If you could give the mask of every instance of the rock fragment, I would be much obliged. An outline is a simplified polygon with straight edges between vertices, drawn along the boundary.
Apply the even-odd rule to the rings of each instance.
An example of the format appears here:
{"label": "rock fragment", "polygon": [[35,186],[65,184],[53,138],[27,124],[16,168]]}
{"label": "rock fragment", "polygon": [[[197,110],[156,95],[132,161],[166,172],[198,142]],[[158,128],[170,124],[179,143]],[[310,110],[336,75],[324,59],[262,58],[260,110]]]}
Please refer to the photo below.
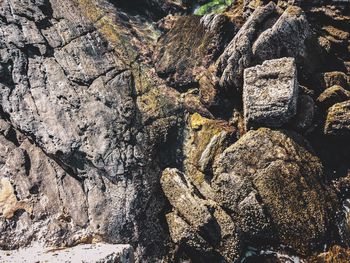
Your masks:
{"label": "rock fragment", "polygon": [[324,108],[327,109],[333,105],[350,99],[350,91],[345,90],[344,88],[338,85],[333,85],[320,94],[321,95],[317,98],[317,102]]}
{"label": "rock fragment", "polygon": [[244,80],[243,95],[244,113],[246,128],[264,126],[275,127],[279,127],[288,122],[296,113],[297,107],[298,85],[296,68],[295,63],[293,58],[282,58],[273,60],[266,61],[261,65],[249,68],[244,71]]}
{"label": "rock fragment", "polygon": [[350,136],[350,100],[347,100],[347,101],[335,104],[330,108],[329,108],[326,120],[324,131],[324,133],[328,135],[343,136],[347,137]]}

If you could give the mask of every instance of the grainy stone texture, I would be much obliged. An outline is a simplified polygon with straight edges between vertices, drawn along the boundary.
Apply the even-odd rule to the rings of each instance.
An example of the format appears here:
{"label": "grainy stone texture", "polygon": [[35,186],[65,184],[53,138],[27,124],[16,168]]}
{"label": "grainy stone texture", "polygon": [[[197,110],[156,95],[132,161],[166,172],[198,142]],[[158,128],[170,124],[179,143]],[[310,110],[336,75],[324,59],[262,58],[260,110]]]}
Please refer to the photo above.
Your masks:
{"label": "grainy stone texture", "polygon": [[335,104],[331,107],[328,110],[325,126],[324,130],[325,134],[330,135],[344,136],[348,138],[349,138],[350,134],[350,100],[347,101]]}
{"label": "grainy stone texture", "polygon": [[[250,131],[216,158],[213,165],[213,175],[207,178],[205,190],[198,183],[199,179],[189,172],[183,173],[176,169],[166,169],[163,173],[161,181],[163,189],[173,208],[173,212],[167,215],[172,240],[181,246],[187,247],[187,252],[193,255],[207,253],[211,255],[215,252],[227,260],[238,262],[243,249],[253,240],[265,240],[264,245],[273,244],[277,241],[302,254],[306,254],[316,246],[325,240],[332,216],[336,208],[336,198],[332,189],[325,186],[322,181],[323,171],[322,165],[318,158],[314,156],[307,142],[301,136],[281,131],[274,131],[266,128],[262,128],[256,131]],[[220,233],[218,229],[225,230],[228,226],[230,235]]]}
{"label": "grainy stone texture", "polygon": [[[150,22],[141,22],[139,17],[129,16],[128,22],[124,22],[125,14],[106,1],[38,1],[0,1],[0,110],[2,121],[0,175],[1,179],[0,202],[1,211],[0,222],[0,246],[9,249],[27,245],[33,240],[41,240],[48,245],[68,246],[95,238],[108,242],[130,243],[134,246],[138,261],[145,256],[158,258],[164,256],[167,236],[160,224],[157,216],[164,204],[162,197],[158,198],[160,187],[159,181],[160,173],[158,166],[149,162],[154,153],[154,144],[159,140],[152,138],[153,122],[173,116],[168,126],[164,124],[156,136],[161,137],[176,120],[175,112],[181,108],[174,98],[164,105],[164,92],[151,101],[156,107],[146,107],[136,98],[137,94],[150,95],[158,85],[149,68],[135,59],[150,51],[145,46],[156,40],[158,33]],[[150,249],[158,238],[158,250]],[[169,94],[176,98],[176,92],[169,89]],[[140,231],[146,224],[149,231]]]}
{"label": "grainy stone texture", "polygon": [[[341,206],[349,196],[347,175],[349,170],[348,103],[350,60],[348,45],[349,7],[341,3],[334,4],[323,1],[235,1],[222,13],[197,17],[190,14],[191,10],[205,1],[157,0],[116,1],[102,0],[0,0],[0,249],[7,250],[26,247],[30,250],[37,241],[43,245],[42,252],[52,246],[56,258],[65,257],[67,251],[95,247],[95,243],[130,244],[133,248],[136,262],[238,262],[252,251],[262,259],[269,248],[290,259],[296,254],[303,258],[319,254],[325,245],[349,245],[349,239],[343,233],[348,214]],[[244,70],[264,62],[268,64],[283,57],[293,57],[299,72],[296,77],[294,66],[267,70],[268,78],[257,78],[256,87],[269,88],[284,87],[267,96],[257,96],[264,106],[263,111],[254,111],[255,116],[277,116],[272,122],[274,127],[281,125],[291,131],[263,129],[247,132],[244,128],[242,95]],[[297,81],[303,86],[294,118]],[[306,141],[292,131],[301,132],[314,148],[314,153]],[[265,121],[256,126],[271,126],[271,120]],[[106,245],[111,253],[115,252],[115,245]],[[315,98],[319,107],[312,107]],[[8,252],[14,256],[24,255]]]}
{"label": "grainy stone texture", "polygon": [[255,65],[265,60],[284,57],[294,57],[298,62],[304,60],[306,49],[306,41],[310,36],[311,32],[304,13],[299,7],[293,6],[289,7],[281,14],[282,10],[277,7],[272,1],[270,3],[255,10],[235,36],[218,60],[217,70],[217,74],[220,79],[220,85],[229,89],[242,90],[243,76],[244,69]]}
{"label": "grainy stone texture", "polygon": [[293,58],[283,58],[279,59],[271,60],[266,61],[261,65],[245,69],[244,74],[243,100],[244,108],[244,115],[246,128],[263,126],[280,127],[291,119],[296,113],[297,108],[298,88],[299,88],[297,78],[296,66]]}
{"label": "grainy stone texture", "polygon": [[333,85],[320,94],[321,95],[317,98],[317,102],[323,107],[327,109],[328,108],[337,103],[339,103],[350,99],[350,91],[345,90],[345,89],[338,85]]}

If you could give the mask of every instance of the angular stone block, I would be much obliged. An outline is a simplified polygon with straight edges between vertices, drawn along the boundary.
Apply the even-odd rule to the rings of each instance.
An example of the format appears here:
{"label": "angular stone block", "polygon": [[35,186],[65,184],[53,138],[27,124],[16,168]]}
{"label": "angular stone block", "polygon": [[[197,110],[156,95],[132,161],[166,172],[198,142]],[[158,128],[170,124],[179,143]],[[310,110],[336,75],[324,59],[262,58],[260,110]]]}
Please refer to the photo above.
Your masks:
{"label": "angular stone block", "polygon": [[245,69],[244,74],[243,100],[244,108],[244,113],[246,129],[253,127],[259,127],[263,126],[274,127],[279,127],[287,122],[296,114],[298,89],[297,74],[294,58],[282,58],[280,59],[269,60],[260,65]]}

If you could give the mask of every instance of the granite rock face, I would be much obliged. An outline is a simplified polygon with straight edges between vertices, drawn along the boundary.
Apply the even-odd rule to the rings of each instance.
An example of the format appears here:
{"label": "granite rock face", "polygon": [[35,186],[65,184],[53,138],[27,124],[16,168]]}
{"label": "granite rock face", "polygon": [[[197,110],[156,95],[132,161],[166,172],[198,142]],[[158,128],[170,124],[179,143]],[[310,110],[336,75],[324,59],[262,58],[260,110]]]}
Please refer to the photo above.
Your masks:
{"label": "granite rock face", "polygon": [[270,60],[266,61],[261,65],[245,69],[244,74],[243,99],[244,109],[244,115],[246,128],[263,126],[272,127],[279,127],[286,123],[295,115],[297,110],[298,86],[296,66],[293,58],[282,58],[280,59]]}

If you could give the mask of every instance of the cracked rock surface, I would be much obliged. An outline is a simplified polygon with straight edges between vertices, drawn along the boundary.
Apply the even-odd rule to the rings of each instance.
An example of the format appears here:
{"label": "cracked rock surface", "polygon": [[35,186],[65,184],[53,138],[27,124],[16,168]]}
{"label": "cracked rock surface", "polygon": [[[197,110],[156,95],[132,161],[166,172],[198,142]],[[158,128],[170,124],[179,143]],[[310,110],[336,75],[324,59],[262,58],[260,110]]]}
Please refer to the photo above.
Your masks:
{"label": "cracked rock surface", "polygon": [[58,258],[66,258],[68,251],[79,251],[85,246],[107,256],[103,259],[88,259],[95,262],[201,262],[318,262],[331,258],[336,261],[349,255],[350,237],[349,209],[350,155],[350,62],[349,43],[350,8],[345,2],[309,1],[226,1],[220,12],[193,15],[199,6],[204,13],[213,2],[189,0],[147,0],[143,1],[105,0],[4,0],[0,2],[0,250],[5,256],[22,255],[39,243],[45,251],[52,249]]}

